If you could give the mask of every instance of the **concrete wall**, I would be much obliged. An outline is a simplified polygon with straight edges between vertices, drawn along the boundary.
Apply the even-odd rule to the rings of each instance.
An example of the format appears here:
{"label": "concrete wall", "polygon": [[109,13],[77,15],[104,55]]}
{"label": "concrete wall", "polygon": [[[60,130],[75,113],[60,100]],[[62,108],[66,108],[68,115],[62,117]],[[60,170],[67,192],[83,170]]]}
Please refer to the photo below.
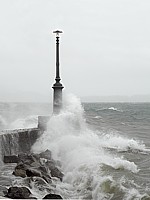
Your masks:
{"label": "concrete wall", "polygon": [[0,132],[0,154],[2,161],[5,154],[6,156],[10,155],[16,155],[19,153],[29,153],[31,149],[31,147],[35,142],[38,137],[43,133],[43,131],[37,128],[33,128],[29,129],[23,129],[9,130],[5,130]]}

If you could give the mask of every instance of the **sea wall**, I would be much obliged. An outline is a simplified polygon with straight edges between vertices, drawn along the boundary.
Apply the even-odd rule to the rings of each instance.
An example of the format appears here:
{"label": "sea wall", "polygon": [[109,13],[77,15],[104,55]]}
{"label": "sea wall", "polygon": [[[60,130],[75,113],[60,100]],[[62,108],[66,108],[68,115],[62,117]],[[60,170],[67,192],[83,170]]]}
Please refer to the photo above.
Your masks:
{"label": "sea wall", "polygon": [[0,132],[0,152],[1,160],[3,160],[4,156],[15,155],[22,153],[29,153],[31,149],[31,147],[35,142],[37,138],[41,135],[43,131],[37,128],[32,128],[30,129],[24,129],[8,130],[4,130]]}

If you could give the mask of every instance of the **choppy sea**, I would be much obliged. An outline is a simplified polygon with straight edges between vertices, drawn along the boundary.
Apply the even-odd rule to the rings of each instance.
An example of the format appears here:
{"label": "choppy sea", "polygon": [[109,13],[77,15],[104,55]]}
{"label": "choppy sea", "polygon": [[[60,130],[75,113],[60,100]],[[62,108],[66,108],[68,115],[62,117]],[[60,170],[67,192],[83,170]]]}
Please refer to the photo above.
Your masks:
{"label": "choppy sea", "polygon": [[[58,116],[53,115],[48,124],[48,129],[34,145],[32,151],[36,153],[48,149],[52,151],[54,159],[60,160],[62,167],[61,169],[65,175],[62,182],[58,181],[54,192],[61,195],[65,199],[84,199],[105,200],[109,199],[116,200],[146,200],[150,199],[150,103],[81,103],[79,98],[69,94],[65,103],[62,111]],[[35,127],[37,126],[37,116],[51,114],[51,107],[49,104],[19,103],[0,103],[0,129],[9,129]],[[6,186],[20,184],[20,179],[17,181],[12,174],[11,165],[6,165],[2,164],[0,170],[0,186],[1,190]],[[39,198],[42,198],[47,190],[38,190],[38,186],[32,185],[31,189],[33,193],[37,193]],[[2,197],[2,190],[0,194]]]}

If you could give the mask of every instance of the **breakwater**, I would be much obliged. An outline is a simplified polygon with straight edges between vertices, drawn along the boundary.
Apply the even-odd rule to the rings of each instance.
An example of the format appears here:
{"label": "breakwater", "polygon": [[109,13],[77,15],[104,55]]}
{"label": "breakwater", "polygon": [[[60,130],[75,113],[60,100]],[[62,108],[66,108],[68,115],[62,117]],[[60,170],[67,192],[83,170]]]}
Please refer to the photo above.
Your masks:
{"label": "breakwater", "polygon": [[38,116],[38,123],[36,128],[15,129],[13,130],[1,130],[0,133],[0,160],[3,161],[4,156],[19,155],[17,154],[26,153],[30,153],[31,148],[34,143],[36,142],[37,138],[41,136],[44,131],[46,130],[47,124],[50,118],[50,116]]}
{"label": "breakwater", "polygon": [[31,128],[29,129],[24,129],[8,130],[4,130],[0,132],[0,149],[1,161],[3,160],[4,156],[17,155],[21,153],[30,153],[31,147],[35,142],[37,138],[44,132],[37,128]]}
{"label": "breakwater", "polygon": [[47,117],[41,117],[38,124],[38,128],[21,129],[11,130],[4,130],[0,132],[0,141],[1,169],[0,174],[1,178],[0,183],[0,198],[4,197],[14,199],[33,199],[41,198],[52,199],[62,199],[62,197],[55,193],[56,183],[57,178],[58,182],[62,181],[63,174],[60,170],[60,165],[59,161],[54,161],[51,155],[51,151],[47,150],[39,154],[35,154],[31,153],[31,149],[33,145],[36,141],[43,133],[45,129],[46,125],[46,121]]}

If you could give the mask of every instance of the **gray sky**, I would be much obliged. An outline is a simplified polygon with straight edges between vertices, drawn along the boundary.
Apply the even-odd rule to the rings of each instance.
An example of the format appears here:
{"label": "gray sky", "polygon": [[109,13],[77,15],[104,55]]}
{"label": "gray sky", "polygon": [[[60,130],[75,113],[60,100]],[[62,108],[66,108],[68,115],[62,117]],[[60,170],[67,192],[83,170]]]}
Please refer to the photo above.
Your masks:
{"label": "gray sky", "polygon": [[61,37],[60,45],[60,59],[61,77],[67,93],[73,93],[80,97],[85,96],[130,95],[145,95],[150,94],[150,0],[0,0],[0,95],[0,100],[14,101],[27,100],[51,100],[52,91],[51,87],[54,82],[55,70],[55,37],[52,33],[53,30],[60,29],[64,31]]}

